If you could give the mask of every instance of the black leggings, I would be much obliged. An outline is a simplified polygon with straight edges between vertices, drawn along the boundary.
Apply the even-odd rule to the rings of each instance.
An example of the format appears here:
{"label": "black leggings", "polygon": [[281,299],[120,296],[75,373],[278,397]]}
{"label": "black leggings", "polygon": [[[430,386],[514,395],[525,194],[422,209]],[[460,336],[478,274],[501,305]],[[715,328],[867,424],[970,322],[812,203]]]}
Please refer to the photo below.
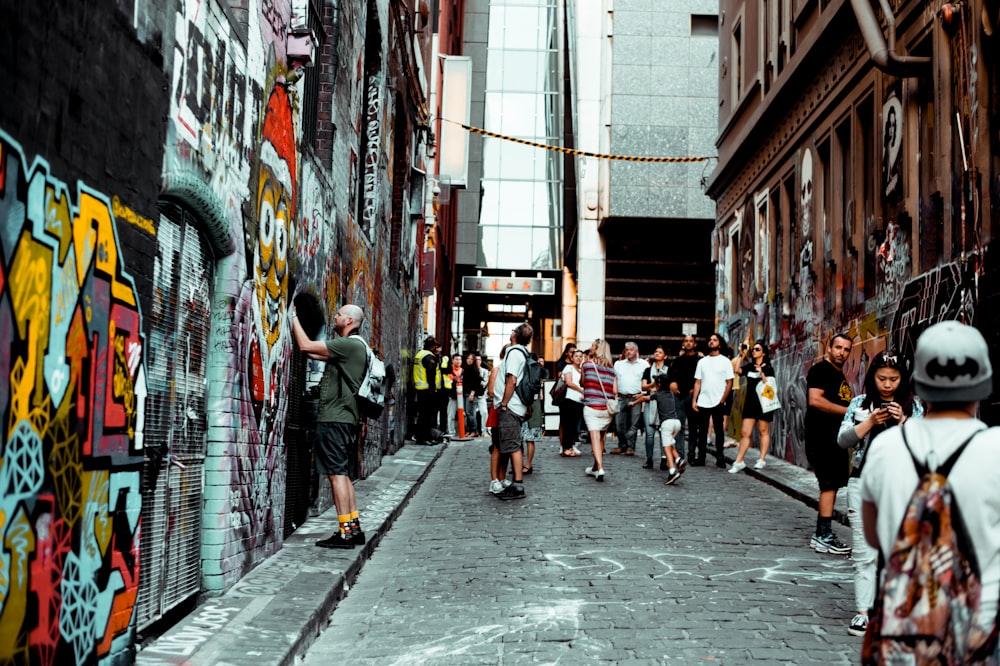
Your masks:
{"label": "black leggings", "polygon": [[563,450],[571,449],[573,445],[577,443],[579,435],[579,425],[582,418],[584,404],[567,399],[564,399],[559,406],[561,438],[561,445]]}

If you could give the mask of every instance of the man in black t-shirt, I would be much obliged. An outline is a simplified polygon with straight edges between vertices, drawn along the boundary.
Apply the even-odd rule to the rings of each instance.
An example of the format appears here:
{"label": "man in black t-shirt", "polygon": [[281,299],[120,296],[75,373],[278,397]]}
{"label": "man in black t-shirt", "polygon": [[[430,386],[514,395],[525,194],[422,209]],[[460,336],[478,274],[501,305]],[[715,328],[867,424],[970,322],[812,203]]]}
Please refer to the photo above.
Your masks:
{"label": "man in black t-shirt", "polygon": [[825,359],[812,367],[807,374],[808,404],[805,420],[806,448],[807,459],[814,470],[820,489],[818,515],[816,531],[810,541],[810,546],[819,553],[850,554],[850,547],[841,541],[832,530],[832,517],[837,490],[846,486],[849,475],[849,462],[848,451],[837,446],[837,438],[841,422],[852,397],[852,391],[843,373],[843,367],[850,354],[853,341],[848,336],[838,333],[830,340]]}
{"label": "man in black t-shirt", "polygon": [[675,395],[678,403],[678,417],[681,422],[681,428],[676,438],[675,447],[682,459],[687,455],[684,426],[688,425],[690,439],[694,442],[698,441],[697,423],[693,416],[692,397],[695,380],[694,376],[698,362],[702,356],[697,350],[697,344],[694,335],[685,335],[682,341],[682,351],[670,364],[668,372],[668,378],[670,389]]}

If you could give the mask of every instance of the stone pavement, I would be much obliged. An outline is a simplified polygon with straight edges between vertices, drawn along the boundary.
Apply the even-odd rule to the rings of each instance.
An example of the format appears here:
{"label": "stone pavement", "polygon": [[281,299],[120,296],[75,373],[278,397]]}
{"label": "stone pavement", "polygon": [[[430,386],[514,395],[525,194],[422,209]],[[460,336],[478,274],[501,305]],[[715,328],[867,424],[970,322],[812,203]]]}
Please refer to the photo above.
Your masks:
{"label": "stone pavement", "polygon": [[365,547],[342,551],[315,547],[313,542],[327,537],[338,529],[336,509],[332,508],[317,518],[311,518],[286,540],[283,549],[248,574],[227,594],[205,600],[188,616],[157,639],[147,643],[137,655],[136,663],[145,666],[164,664],[253,666],[291,664],[327,625],[329,617],[339,600],[343,598],[361,568],[424,479],[444,447],[406,446],[394,455],[385,457],[380,468],[368,478],[355,485],[360,515],[367,539]]}
{"label": "stone pavement", "polygon": [[[406,446],[356,487],[367,546],[349,551],[332,551],[312,545],[337,529],[335,509],[310,520],[286,540],[284,549],[249,574],[226,595],[205,600],[193,613],[138,652],[137,664],[291,664],[304,654],[306,663],[509,663],[595,660],[628,663],[708,661],[724,663],[853,663],[861,643],[845,633],[854,606],[849,559],[816,554],[806,546],[815,524],[816,483],[810,472],[770,458],[768,468],[730,475],[712,466],[690,469],[675,486],[664,486],[665,472],[641,469],[642,457],[606,456],[607,481],[601,485],[583,474],[588,458],[562,459],[554,437],[538,445],[534,474],[526,477],[527,499],[502,503],[488,493],[486,439],[434,447]],[[725,450],[731,462],[736,449]],[[757,461],[753,449],[746,462]]]}
{"label": "stone pavement", "polygon": [[[525,477],[526,500],[502,502],[488,494],[486,442],[451,444],[331,617],[330,625],[306,653],[302,666],[337,664],[490,664],[610,662],[624,664],[696,663],[847,664],[856,662],[861,640],[846,634],[854,610],[851,562],[848,558],[814,553],[807,544],[815,525],[814,509],[747,474],[731,475],[713,465],[689,469],[675,485],[664,486],[665,472],[641,469],[642,457],[606,456],[606,482],[598,483],[583,474],[588,458],[560,459],[554,438],[539,444],[532,475]],[[846,528],[835,526],[842,538],[850,538]]]}

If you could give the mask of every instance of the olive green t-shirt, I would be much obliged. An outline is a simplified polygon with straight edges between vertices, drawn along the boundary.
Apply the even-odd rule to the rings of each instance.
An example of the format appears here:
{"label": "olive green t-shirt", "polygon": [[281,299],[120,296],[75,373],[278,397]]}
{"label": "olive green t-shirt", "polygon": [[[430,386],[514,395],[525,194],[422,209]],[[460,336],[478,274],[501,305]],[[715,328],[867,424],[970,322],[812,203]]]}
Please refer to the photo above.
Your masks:
{"label": "olive green t-shirt", "polygon": [[320,384],[320,395],[317,422],[324,422],[358,424],[359,416],[355,394],[364,377],[367,361],[367,344],[356,338],[341,337],[325,341],[329,354]]}

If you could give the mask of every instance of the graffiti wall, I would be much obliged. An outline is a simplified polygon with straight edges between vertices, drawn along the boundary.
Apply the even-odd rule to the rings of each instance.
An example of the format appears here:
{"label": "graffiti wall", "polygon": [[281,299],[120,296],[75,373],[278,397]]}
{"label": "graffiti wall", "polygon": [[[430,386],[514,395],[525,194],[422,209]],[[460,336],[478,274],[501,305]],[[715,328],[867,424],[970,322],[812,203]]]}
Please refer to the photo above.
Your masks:
{"label": "graffiti wall", "polygon": [[[174,69],[165,175],[194,172],[201,181],[206,199],[215,201],[236,251],[217,258],[208,359],[208,442],[203,530],[206,537],[204,582],[208,590],[227,590],[255,565],[282,546],[286,485],[286,435],[293,370],[290,303],[302,293],[318,302],[328,322],[319,335],[332,335],[330,315],[346,302],[359,304],[368,316],[361,334],[382,353],[386,362],[398,366],[401,350],[408,347],[408,330],[416,325],[416,287],[388,277],[388,218],[392,170],[387,168],[395,108],[387,89],[386,57],[371,55],[372,72],[337,72],[346,85],[336,112],[338,132],[334,152],[345,158],[331,168],[301,146],[306,74],[289,64],[286,54],[291,9],[289,3],[263,2],[248,17],[249,37],[244,48],[220,5],[184,0],[175,18]],[[367,16],[364,2],[345,7],[339,44],[346,61],[363,63],[365,53],[379,53],[384,16]],[[404,429],[394,427],[384,422],[371,425],[359,460],[362,476],[379,467],[383,452],[400,444]],[[312,362],[306,368],[308,387],[323,370]],[[363,28],[375,31],[376,45],[368,44]],[[384,13],[387,2],[369,5]],[[390,431],[400,442],[384,441]],[[361,156],[352,165],[349,155]]]}
{"label": "graffiti wall", "polygon": [[25,155],[15,139],[0,130],[0,349],[0,402],[4,433],[0,461],[0,662],[41,664],[92,663],[132,643],[134,605],[138,589],[145,382],[141,307],[133,280],[126,272],[111,198],[80,183],[73,189],[51,172],[44,158]]}

